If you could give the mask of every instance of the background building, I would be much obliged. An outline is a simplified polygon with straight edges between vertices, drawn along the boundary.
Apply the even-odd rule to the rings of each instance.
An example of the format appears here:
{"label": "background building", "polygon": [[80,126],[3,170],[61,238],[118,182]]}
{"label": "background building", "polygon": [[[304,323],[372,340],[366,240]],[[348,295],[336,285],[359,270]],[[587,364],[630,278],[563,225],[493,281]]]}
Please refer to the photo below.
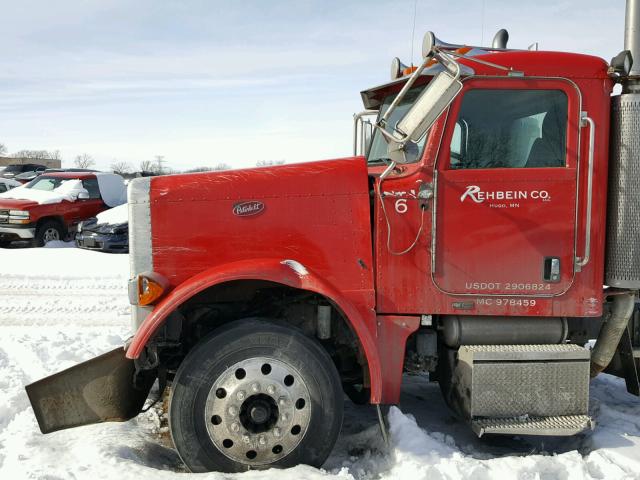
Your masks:
{"label": "background building", "polygon": [[0,156],[0,167],[9,165],[14,164],[24,164],[28,163],[39,164],[46,166],[48,168],[61,168],[61,159],[30,158],[26,158],[4,157]]}

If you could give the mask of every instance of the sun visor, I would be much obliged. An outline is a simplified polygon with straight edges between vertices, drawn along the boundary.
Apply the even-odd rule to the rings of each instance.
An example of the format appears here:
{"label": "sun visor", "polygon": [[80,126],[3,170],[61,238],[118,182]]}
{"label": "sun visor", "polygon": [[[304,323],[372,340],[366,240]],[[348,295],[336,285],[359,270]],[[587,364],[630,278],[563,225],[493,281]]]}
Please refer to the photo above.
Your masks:
{"label": "sun visor", "polygon": [[114,207],[126,203],[126,188],[123,179],[120,175],[107,173],[96,173],[96,176],[103,201],[110,207]]}
{"label": "sun visor", "polygon": [[[390,86],[403,84],[410,78],[410,74],[401,78],[392,81],[369,89],[361,92],[361,95],[363,102],[365,108],[369,109],[378,110],[384,99],[384,97],[389,93],[385,93]],[[421,73],[420,77],[429,76],[434,76],[444,70],[444,67],[439,63],[437,63],[427,68]],[[470,76],[475,74],[475,71],[471,68],[463,64],[460,64],[461,76]]]}

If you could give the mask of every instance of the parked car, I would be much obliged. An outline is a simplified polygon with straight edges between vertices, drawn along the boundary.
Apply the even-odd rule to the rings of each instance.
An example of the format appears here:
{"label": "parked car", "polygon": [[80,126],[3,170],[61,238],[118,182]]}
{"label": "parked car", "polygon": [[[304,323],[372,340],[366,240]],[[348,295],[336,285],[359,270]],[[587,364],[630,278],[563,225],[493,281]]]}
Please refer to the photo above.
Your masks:
{"label": "parked car", "polygon": [[0,172],[0,176],[4,178],[13,178],[18,175],[26,172],[37,171],[44,172],[47,168],[46,166],[39,164],[12,164],[7,166]]}
{"label": "parked car", "polygon": [[128,205],[124,204],[104,211],[93,217],[79,223],[78,230],[75,237],[76,245],[80,248],[102,251],[112,253],[128,253],[129,240],[128,239]]}
{"label": "parked car", "polygon": [[60,172],[97,172],[97,170],[86,169],[72,168],[68,168],[64,169],[60,168],[61,169],[52,169],[40,170],[28,171],[17,175],[13,178],[23,184],[31,181],[42,174]]}
{"label": "parked car", "polygon": [[0,194],[0,244],[7,244],[16,240],[28,240],[35,246],[42,246],[48,241],[65,239],[69,233],[75,231],[79,222],[95,216],[102,211],[126,203],[126,191],[122,177],[116,174],[96,172],[61,172],[41,175],[29,183]]}
{"label": "parked car", "polygon": [[21,186],[22,184],[18,181],[11,179],[0,178],[0,193],[3,193],[13,188]]}

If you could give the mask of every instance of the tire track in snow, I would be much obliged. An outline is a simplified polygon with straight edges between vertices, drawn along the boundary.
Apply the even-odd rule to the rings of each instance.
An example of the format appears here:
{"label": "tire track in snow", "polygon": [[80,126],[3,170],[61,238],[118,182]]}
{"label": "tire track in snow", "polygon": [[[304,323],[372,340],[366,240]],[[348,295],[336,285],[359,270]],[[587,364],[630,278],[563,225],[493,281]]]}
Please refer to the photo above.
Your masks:
{"label": "tire track in snow", "polygon": [[120,275],[108,275],[101,277],[99,272],[94,276],[46,276],[11,274],[0,277],[0,325],[81,325],[102,326],[128,324],[130,309],[127,293],[127,271]]}

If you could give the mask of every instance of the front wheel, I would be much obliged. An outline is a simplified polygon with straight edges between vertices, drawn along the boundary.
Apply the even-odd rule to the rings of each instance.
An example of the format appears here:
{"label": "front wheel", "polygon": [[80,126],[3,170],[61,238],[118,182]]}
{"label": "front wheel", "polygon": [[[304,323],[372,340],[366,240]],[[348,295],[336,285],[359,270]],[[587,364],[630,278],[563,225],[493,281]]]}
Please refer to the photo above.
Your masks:
{"label": "front wheel", "polygon": [[35,236],[32,242],[34,246],[41,247],[51,241],[63,240],[64,236],[64,230],[62,226],[59,222],[52,220],[44,222],[36,228]]}
{"label": "front wheel", "polygon": [[173,441],[182,459],[192,472],[218,471],[233,472],[273,467],[290,467],[302,463],[320,467],[330,453],[340,431],[343,412],[343,395],[338,374],[328,354],[318,343],[292,328],[256,320],[243,320],[217,331],[203,340],[187,355],[175,376],[170,407],[169,420]]}

